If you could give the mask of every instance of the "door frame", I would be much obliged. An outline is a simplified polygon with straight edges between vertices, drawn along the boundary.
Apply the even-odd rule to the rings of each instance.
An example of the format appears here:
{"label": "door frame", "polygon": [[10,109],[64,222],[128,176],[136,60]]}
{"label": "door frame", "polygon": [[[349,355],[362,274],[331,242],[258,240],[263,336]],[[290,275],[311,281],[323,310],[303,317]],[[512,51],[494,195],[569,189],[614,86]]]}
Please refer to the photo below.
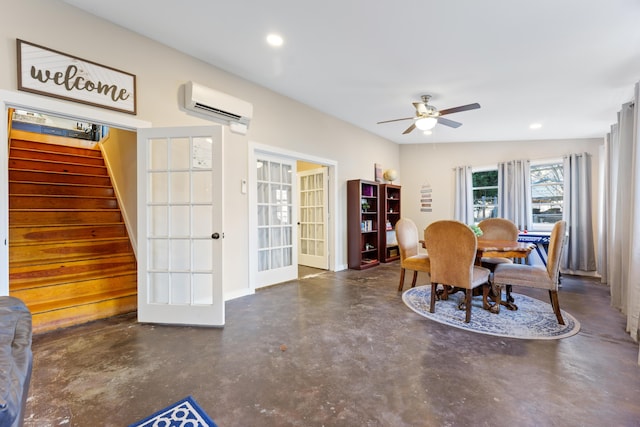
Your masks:
{"label": "door frame", "polygon": [[[7,116],[9,108],[22,109],[91,122],[99,123],[103,125],[127,130],[136,131],[141,128],[150,128],[152,123],[129,116],[108,111],[21,92],[0,90],[0,110],[4,115],[0,121],[0,140],[7,145],[9,140]],[[8,226],[9,219],[8,200],[8,145],[4,146],[0,151],[0,205],[5,207],[0,213],[0,295],[9,295]]]}
{"label": "door frame", "polygon": [[[335,160],[323,158],[303,153],[249,141],[248,148],[248,174],[249,180],[248,184],[249,220],[248,228],[249,236],[249,285],[251,292],[255,292],[256,277],[258,269],[258,260],[257,256],[258,248],[257,233],[253,233],[257,228],[257,198],[254,190],[257,183],[256,164],[259,153],[288,159],[305,161],[328,167],[329,179],[328,192],[328,216],[327,220],[328,234],[329,266],[329,271],[336,271],[336,256],[339,252],[338,245],[339,241],[336,237],[337,230],[338,184],[337,180],[338,172],[338,164]],[[294,209],[299,209],[298,194],[294,198]],[[297,252],[299,243],[296,238],[294,250]]]}

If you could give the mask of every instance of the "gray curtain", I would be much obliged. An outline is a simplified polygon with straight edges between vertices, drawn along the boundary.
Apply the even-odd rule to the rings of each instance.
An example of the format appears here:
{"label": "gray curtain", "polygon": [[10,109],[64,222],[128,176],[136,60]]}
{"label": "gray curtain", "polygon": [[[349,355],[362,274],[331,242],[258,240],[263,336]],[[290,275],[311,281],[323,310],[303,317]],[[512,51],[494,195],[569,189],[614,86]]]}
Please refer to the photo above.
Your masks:
{"label": "gray curtain", "polygon": [[532,219],[531,216],[531,196],[530,173],[530,164],[528,160],[516,160],[498,164],[498,216],[513,221],[520,230],[527,230],[531,228]]}
{"label": "gray curtain", "polygon": [[564,180],[563,219],[567,221],[569,235],[564,255],[564,263],[563,267],[572,270],[592,271],[596,270],[595,252],[594,248],[591,207],[591,156],[587,153],[573,154],[564,157]]}
{"label": "gray curtain", "polygon": [[472,168],[469,166],[463,166],[454,168],[455,178],[455,188],[454,211],[454,219],[462,222],[466,224],[474,224],[473,207],[473,198],[472,189],[473,185],[472,178]]}
{"label": "gray curtain", "polygon": [[[640,183],[640,107],[640,84],[636,82],[634,101],[623,105],[618,115],[618,123],[612,126],[611,131],[606,140],[605,178],[600,181],[605,185],[603,191],[605,195],[603,199],[605,214],[608,222],[605,226],[606,230],[599,237],[606,240],[606,254],[603,258],[607,264],[605,269],[600,269],[606,273],[606,282],[610,285],[611,305],[619,309],[627,317],[626,329],[634,341],[638,342],[640,337]],[[640,364],[640,351],[637,362]]]}

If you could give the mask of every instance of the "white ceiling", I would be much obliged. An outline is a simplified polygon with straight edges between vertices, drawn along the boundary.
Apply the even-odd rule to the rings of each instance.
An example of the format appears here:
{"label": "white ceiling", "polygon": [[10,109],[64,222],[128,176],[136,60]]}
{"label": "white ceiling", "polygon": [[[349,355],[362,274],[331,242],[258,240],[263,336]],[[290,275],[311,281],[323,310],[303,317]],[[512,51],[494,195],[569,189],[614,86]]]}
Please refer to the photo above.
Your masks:
{"label": "white ceiling", "polygon": [[[390,140],[400,143],[586,138],[605,136],[622,103],[632,99],[634,85],[640,78],[640,0],[393,0],[333,0],[315,1],[293,0],[108,0],[64,0],[70,4],[181,51]],[[377,121],[414,116],[413,103],[423,94],[433,94],[431,102],[438,110],[478,102],[482,109],[452,114],[445,117],[464,123],[457,130],[438,124],[429,137],[416,130],[408,135],[401,135],[412,120],[380,125]],[[277,50],[264,43],[268,32],[280,33],[286,42]],[[534,121],[544,125],[534,132],[528,128]]]}

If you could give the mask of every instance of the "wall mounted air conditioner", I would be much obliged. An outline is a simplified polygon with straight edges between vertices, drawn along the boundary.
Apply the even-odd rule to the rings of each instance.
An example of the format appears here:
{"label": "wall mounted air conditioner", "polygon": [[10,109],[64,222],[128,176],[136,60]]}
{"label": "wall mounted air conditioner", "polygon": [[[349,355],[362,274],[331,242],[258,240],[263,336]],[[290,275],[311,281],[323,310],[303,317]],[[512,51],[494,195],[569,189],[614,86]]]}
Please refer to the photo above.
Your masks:
{"label": "wall mounted air conditioner", "polygon": [[185,84],[185,108],[214,118],[218,121],[229,125],[231,130],[240,133],[245,134],[251,120],[254,106],[250,103],[227,94],[190,81]]}

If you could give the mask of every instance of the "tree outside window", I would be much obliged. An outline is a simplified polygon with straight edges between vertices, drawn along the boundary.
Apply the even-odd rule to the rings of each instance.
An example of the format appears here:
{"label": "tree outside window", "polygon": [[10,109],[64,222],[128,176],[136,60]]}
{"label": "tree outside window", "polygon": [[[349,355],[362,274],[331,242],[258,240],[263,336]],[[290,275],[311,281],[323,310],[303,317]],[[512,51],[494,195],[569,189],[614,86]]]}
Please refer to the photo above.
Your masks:
{"label": "tree outside window", "polygon": [[498,210],[498,173],[496,168],[491,170],[479,171],[472,173],[474,216],[474,221],[476,224],[484,219],[496,217]]}

